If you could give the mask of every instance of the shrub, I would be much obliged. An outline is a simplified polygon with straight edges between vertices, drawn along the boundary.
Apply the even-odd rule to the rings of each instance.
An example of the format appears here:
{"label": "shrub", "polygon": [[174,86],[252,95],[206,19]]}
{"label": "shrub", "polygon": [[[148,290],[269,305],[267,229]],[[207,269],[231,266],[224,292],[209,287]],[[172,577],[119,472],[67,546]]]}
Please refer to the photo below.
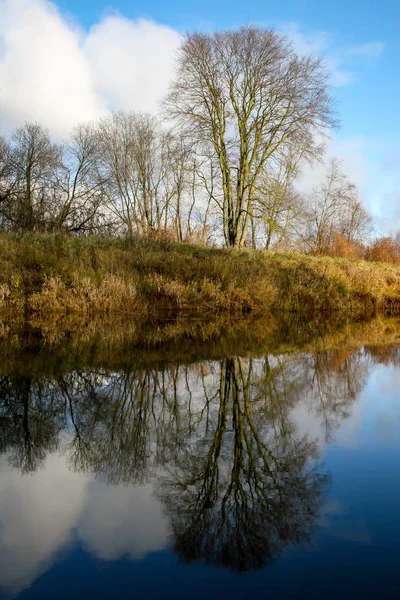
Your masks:
{"label": "shrub", "polygon": [[327,248],[326,253],[327,255],[338,258],[346,258],[352,260],[357,260],[361,258],[363,253],[363,249],[361,245],[354,242],[348,241],[343,235],[337,232],[333,232],[332,241],[330,247]]}
{"label": "shrub", "polygon": [[383,262],[391,264],[400,264],[400,242],[390,237],[381,237],[373,242],[366,250],[365,255],[365,260],[372,262]]}

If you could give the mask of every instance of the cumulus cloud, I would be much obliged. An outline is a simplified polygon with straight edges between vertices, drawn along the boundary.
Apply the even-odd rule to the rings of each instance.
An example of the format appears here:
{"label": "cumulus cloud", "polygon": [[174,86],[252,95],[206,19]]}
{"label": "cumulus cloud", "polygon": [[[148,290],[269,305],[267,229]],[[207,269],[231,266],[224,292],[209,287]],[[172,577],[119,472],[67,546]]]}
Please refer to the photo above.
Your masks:
{"label": "cumulus cloud", "polygon": [[75,123],[99,116],[105,108],[100,97],[95,93],[94,82],[90,66],[81,48],[81,37],[78,30],[67,24],[53,4],[44,0],[2,0],[0,4],[0,12],[2,17],[0,21],[0,100],[1,128],[6,130],[26,120],[41,121],[56,134],[65,134]]}
{"label": "cumulus cloud", "polygon": [[[159,108],[159,103],[166,92],[174,70],[174,58],[182,36],[173,28],[144,19],[132,20],[119,15],[107,15],[85,32],[63,15],[52,0],[0,0],[0,128],[6,132],[26,120],[42,122],[58,137],[66,136],[76,123],[95,119],[113,109],[140,110],[154,112]],[[332,74],[332,80],[335,85],[345,85],[353,79],[352,64],[379,58],[383,51],[381,42],[370,42],[333,52],[334,41],[328,32],[322,31],[304,34],[296,23],[287,23],[280,28],[292,39],[295,50],[302,54],[323,55]]]}
{"label": "cumulus cloud", "polygon": [[105,19],[91,29],[84,43],[84,50],[95,78],[97,91],[106,102],[108,106],[156,112],[158,108],[158,103],[167,90],[173,75],[175,53],[181,41],[180,35],[171,28],[145,20],[134,21],[118,16],[113,16]]}
{"label": "cumulus cloud", "polygon": [[118,16],[107,16],[85,33],[63,16],[53,3],[47,0],[0,0],[0,116],[0,125],[3,131],[8,131],[25,120],[40,121],[58,136],[66,135],[76,123],[98,118],[109,110],[118,108],[154,111],[167,89],[174,67],[174,54],[180,42],[180,34],[171,28],[145,20],[134,21]]}

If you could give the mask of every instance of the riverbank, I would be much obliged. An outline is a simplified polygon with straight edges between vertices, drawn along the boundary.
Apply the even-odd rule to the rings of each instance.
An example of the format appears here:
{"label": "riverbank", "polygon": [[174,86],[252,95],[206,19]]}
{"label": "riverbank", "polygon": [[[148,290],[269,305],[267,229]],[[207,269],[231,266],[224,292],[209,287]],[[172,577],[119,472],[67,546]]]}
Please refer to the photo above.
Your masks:
{"label": "riverbank", "polygon": [[33,234],[22,236],[0,234],[0,311],[11,318],[68,314],[94,315],[119,314],[146,317],[159,314],[188,313],[205,318],[216,313],[267,315],[273,313],[292,312],[303,316],[338,313],[350,319],[366,318],[379,313],[391,315],[400,313],[400,267],[384,264],[291,254],[283,254],[246,250],[238,251],[144,239],[76,238],[60,235],[45,235]]}

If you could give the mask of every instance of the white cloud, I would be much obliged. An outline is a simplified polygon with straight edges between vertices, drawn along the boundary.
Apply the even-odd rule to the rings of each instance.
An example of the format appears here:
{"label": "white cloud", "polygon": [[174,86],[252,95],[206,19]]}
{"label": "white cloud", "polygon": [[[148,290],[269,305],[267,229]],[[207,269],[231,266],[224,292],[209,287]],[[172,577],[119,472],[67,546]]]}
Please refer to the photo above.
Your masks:
{"label": "white cloud", "polygon": [[370,42],[351,47],[346,51],[349,55],[363,58],[372,59],[376,59],[380,57],[383,53],[384,49],[384,44],[380,42]]}
{"label": "white cloud", "polygon": [[326,145],[326,151],[322,162],[307,166],[303,170],[301,179],[298,183],[298,187],[301,192],[308,193],[313,186],[321,184],[326,175],[328,165],[334,157],[340,159],[342,169],[351,182],[357,186],[361,197],[369,209],[367,196],[368,186],[368,162],[366,156],[367,141],[362,137],[357,136],[340,138],[336,136],[332,136],[328,141]]}
{"label": "white cloud", "polygon": [[319,31],[311,33],[307,35],[302,32],[299,25],[294,22],[290,22],[283,25],[280,29],[287,35],[291,42],[295,51],[302,55],[319,55],[327,49],[331,41],[331,37],[329,33],[325,31]]}
{"label": "white cloud", "polygon": [[0,101],[1,127],[6,130],[26,120],[36,120],[42,122],[56,134],[61,135],[67,133],[74,124],[100,115],[104,108],[101,98],[94,91],[93,79],[90,67],[80,47],[80,33],[65,22],[53,4],[44,0],[1,0],[0,5],[0,37],[2,50],[0,60]]}
{"label": "white cloud", "polygon": [[400,191],[392,192],[387,191],[382,187],[376,195],[377,199],[376,204],[377,204],[376,211],[374,218],[377,225],[377,232],[382,235],[394,235],[400,231]]}
{"label": "white cloud", "polygon": [[0,593],[14,596],[24,589],[29,588],[40,575],[48,570],[57,559],[58,553],[79,539],[85,548],[99,558],[106,560],[116,560],[125,554],[134,559],[142,558],[150,552],[164,549],[168,543],[168,521],[162,510],[160,502],[153,495],[153,488],[151,484],[136,487],[111,486],[70,471],[63,456],[54,454],[48,456],[43,469],[37,472],[34,477],[27,475],[23,476],[17,471],[10,468],[6,455],[0,456]]}
{"label": "white cloud", "polygon": [[158,110],[158,102],[166,92],[173,75],[175,53],[181,41],[180,35],[171,28],[145,20],[134,21],[118,16],[113,16],[105,19],[91,29],[84,45],[84,49],[96,81],[97,90],[107,103],[107,105],[125,109],[133,109],[154,112]]}
{"label": "white cloud", "polygon": [[343,162],[343,169],[349,180],[356,184],[361,196],[367,201],[368,181],[368,162],[366,157],[368,144],[367,140],[360,136],[351,136],[353,137],[333,138],[328,152],[331,157],[336,156],[340,157]]}
{"label": "white cloud", "polygon": [[[174,57],[181,40],[181,34],[172,28],[146,19],[132,20],[119,15],[106,16],[92,26],[87,33],[82,31],[70,20],[66,18],[51,0],[0,0],[0,128],[5,132],[27,120],[42,122],[57,136],[65,136],[76,123],[96,118],[110,110],[119,108],[155,112],[168,87],[174,68]],[[323,30],[305,35],[296,23],[286,23],[281,28],[292,41],[296,51],[302,54],[323,55],[332,74],[333,85],[346,85],[354,78],[353,64],[378,58],[384,49],[380,42],[371,42],[333,51],[334,41],[332,35]]]}
{"label": "white cloud", "polygon": [[86,120],[95,119],[109,110],[118,108],[155,111],[159,101],[166,92],[174,67],[174,54],[180,42],[180,34],[171,28],[146,20],[133,21],[119,16],[108,16],[95,25],[85,34],[63,16],[53,3],[47,0],[0,0],[0,127],[6,132],[25,120],[40,121],[58,136],[66,135],[75,124]]}

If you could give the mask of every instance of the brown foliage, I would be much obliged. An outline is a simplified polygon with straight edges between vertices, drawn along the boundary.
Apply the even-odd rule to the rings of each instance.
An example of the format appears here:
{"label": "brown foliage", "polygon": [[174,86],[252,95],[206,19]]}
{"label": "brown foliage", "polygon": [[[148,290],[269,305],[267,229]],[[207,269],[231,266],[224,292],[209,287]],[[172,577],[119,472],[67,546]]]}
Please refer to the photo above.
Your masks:
{"label": "brown foliage", "polygon": [[354,351],[353,349],[337,349],[339,350],[334,350],[329,353],[327,357],[330,368],[330,371],[335,372],[340,372],[340,371],[347,360],[351,358],[351,356]]}
{"label": "brown foliage", "polygon": [[400,264],[400,243],[398,240],[388,236],[388,237],[379,238],[370,244],[365,253],[365,260],[372,262],[383,262],[391,264]]}
{"label": "brown foliage", "polygon": [[333,232],[331,245],[327,249],[325,253],[330,256],[337,258],[346,258],[352,260],[357,260],[361,258],[363,250],[362,245],[355,242],[351,242],[346,239],[343,235],[337,232]]}

